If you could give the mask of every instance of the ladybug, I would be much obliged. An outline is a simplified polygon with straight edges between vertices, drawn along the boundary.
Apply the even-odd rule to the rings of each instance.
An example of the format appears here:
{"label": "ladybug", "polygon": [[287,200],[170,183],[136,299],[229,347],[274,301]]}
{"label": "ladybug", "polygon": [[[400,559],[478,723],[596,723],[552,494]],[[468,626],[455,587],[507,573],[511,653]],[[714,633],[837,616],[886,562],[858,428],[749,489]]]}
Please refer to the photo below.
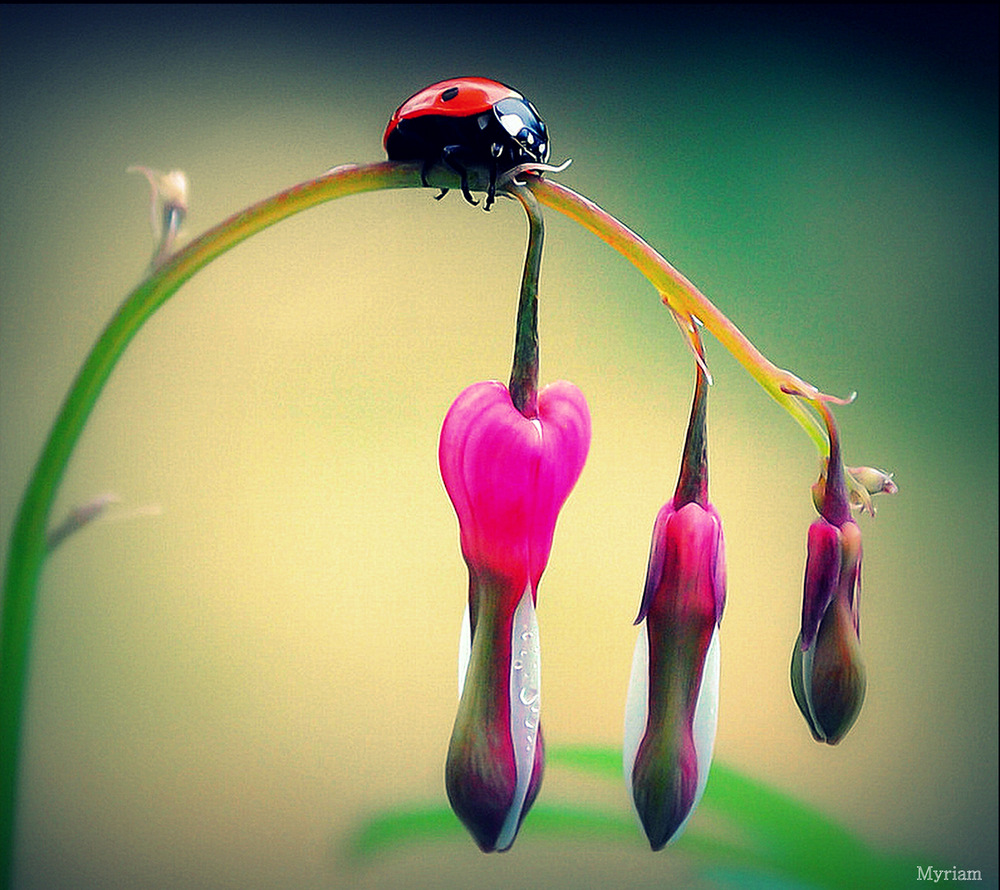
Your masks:
{"label": "ladybug", "polygon": [[[383,144],[389,159],[397,161],[422,161],[421,182],[427,186],[426,175],[432,166],[441,163],[461,176],[462,193],[470,204],[477,205],[469,190],[468,168],[478,166],[489,170],[489,185],[485,205],[487,211],[494,202],[498,176],[521,164],[533,163],[544,164],[548,159],[550,150],[546,126],[531,103],[519,92],[499,82],[479,77],[462,77],[443,81],[424,88],[403,102],[390,119],[383,138]],[[442,188],[438,200],[449,191]]]}

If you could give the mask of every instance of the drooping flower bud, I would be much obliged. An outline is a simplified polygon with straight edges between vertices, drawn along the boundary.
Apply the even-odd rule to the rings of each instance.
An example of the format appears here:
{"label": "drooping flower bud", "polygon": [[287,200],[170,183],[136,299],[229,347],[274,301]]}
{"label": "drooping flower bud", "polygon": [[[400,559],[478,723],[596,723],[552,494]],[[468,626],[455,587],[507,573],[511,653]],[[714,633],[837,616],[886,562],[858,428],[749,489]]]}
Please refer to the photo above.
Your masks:
{"label": "drooping flower bud", "polygon": [[[860,651],[858,612],[862,555],[861,531],[851,517],[849,497],[841,457],[838,431],[829,410],[824,404],[821,409],[827,422],[830,442],[830,454],[818,504],[821,515],[809,528],[801,629],[793,651],[791,666],[791,685],[796,702],[816,741],[836,744],[846,735],[859,714],[866,693],[866,674]],[[884,485],[882,490],[891,491],[895,486]]]}
{"label": "drooping flower bud", "polygon": [[679,836],[698,803],[707,782],[716,729],[719,675],[718,627],[724,607],[726,584],[724,544],[720,515],[708,501],[707,457],[705,435],[707,383],[704,367],[700,366],[679,481],[674,496],[660,511],[655,521],[644,593],[636,624],[644,622],[636,646],[626,710],[623,760],[627,788],[653,851]]}
{"label": "drooping flower bud", "polygon": [[459,519],[462,553],[470,571],[466,640],[460,660],[460,702],[446,762],[446,789],[453,808],[484,852],[509,848],[540,787],[544,756],[539,719],[540,663],[535,605],[538,584],[548,560],[558,513],[582,471],[590,441],[590,416],[582,393],[574,385],[561,381],[539,391],[535,416],[527,417],[513,405],[508,388],[496,381],[469,386],[453,404],[444,421],[438,453],[442,477]]}

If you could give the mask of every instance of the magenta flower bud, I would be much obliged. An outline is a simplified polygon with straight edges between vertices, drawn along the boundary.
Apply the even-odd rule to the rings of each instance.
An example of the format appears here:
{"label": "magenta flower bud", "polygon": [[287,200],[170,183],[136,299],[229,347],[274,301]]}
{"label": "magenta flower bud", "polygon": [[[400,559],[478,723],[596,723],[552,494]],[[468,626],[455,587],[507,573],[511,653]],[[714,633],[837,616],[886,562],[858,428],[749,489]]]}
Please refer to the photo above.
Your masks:
{"label": "magenta flower bud", "polygon": [[623,762],[628,792],[653,850],[658,850],[680,835],[701,797],[707,782],[717,724],[719,672],[718,628],[725,602],[726,583],[724,543],[720,516],[707,500],[707,465],[704,434],[705,374],[699,367],[696,394],[677,491],[655,519],[644,594],[636,623],[645,622],[637,641],[626,708]]}
{"label": "magenta flower bud", "polygon": [[836,744],[846,735],[859,714],[866,693],[866,674],[860,651],[858,603],[862,556],[861,532],[851,515],[837,432],[829,411],[825,410],[831,445],[820,509],[821,515],[809,528],[801,626],[791,661],[791,681],[794,698],[816,741]]}
{"label": "magenta flower bud", "polygon": [[643,602],[637,621],[646,621],[637,643],[628,698],[623,758],[630,795],[653,850],[658,850],[681,833],[706,786],[716,730],[719,675],[718,627],[725,600],[724,545],[720,518],[713,507],[690,503],[675,511],[673,499],[662,508],[656,519]]}
{"label": "magenta flower bud", "polygon": [[459,518],[461,549],[469,570],[469,594],[460,665],[460,702],[446,762],[446,789],[453,809],[485,852],[509,848],[540,787],[544,759],[539,717],[540,693],[540,663],[535,605],[538,583],[547,563],[559,511],[581,473],[590,443],[590,416],[582,393],[574,385],[559,381],[539,391],[533,416],[525,416],[513,404],[507,387],[496,381],[470,385],[455,401],[444,420],[439,447],[439,460],[443,481]]}
{"label": "magenta flower bud", "polygon": [[858,604],[862,553],[861,534],[856,523],[849,518],[839,527],[821,517],[811,525],[808,538],[808,551],[803,602],[802,627],[793,652],[791,671],[792,690],[797,704],[816,740],[835,745],[846,735],[859,714],[866,693],[866,674],[860,651]]}

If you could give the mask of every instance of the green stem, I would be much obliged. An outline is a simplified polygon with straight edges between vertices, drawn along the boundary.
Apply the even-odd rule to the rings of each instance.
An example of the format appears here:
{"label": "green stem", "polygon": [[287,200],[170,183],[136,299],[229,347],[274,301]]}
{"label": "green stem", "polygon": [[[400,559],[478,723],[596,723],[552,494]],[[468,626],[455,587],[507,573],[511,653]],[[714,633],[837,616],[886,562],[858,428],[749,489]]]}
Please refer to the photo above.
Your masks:
{"label": "green stem", "polygon": [[696,373],[696,382],[679,475],[674,495],[674,509],[678,510],[689,503],[696,503],[705,508],[709,507],[708,494],[708,470],[706,425],[708,381],[703,365],[704,355],[699,334],[695,330],[694,335],[701,361],[695,363]]}
{"label": "green stem", "polygon": [[28,676],[32,627],[38,582],[47,551],[46,533],[53,501],[70,457],[94,405],[115,364],[141,326],[188,279],[215,258],[257,232],[285,218],[323,202],[353,194],[381,189],[420,186],[419,166],[384,163],[340,168],[281,192],[229,218],[174,254],[128,295],[99,338],[77,376],[63,404],[23,497],[12,533],[4,582],[2,624],[0,628],[0,888],[12,879],[17,782],[22,720]]}
{"label": "green stem", "polygon": [[537,415],[537,393],[539,369],[539,349],[537,323],[537,297],[544,233],[544,223],[538,203],[529,190],[521,188],[511,189],[516,198],[522,203],[529,220],[529,236],[517,313],[514,354],[509,389],[514,406],[527,417],[532,418]]}
{"label": "green stem", "polygon": [[[321,203],[354,194],[384,189],[420,187],[420,164],[383,163],[343,166],[272,196],[229,218],[165,260],[126,298],[93,347],[63,403],[22,499],[12,532],[3,587],[3,610],[0,628],[0,889],[9,886],[12,875],[17,784],[22,722],[30,656],[31,633],[39,578],[47,552],[46,533],[55,496],[71,455],[93,407],[114,366],[145,321],[196,272],[241,241],[283,219]],[[670,307],[681,316],[698,318],[801,425],[825,453],[826,443],[822,427],[785,388],[809,399],[818,394],[815,388],[770,364],[711,302],[641,239],[594,204],[562,186],[534,179],[531,192],[543,203],[577,220],[631,260],[650,280]],[[436,167],[428,178],[431,186],[455,187],[454,177]],[[532,279],[528,263],[540,261],[540,229],[533,261],[531,239],[525,271],[526,280]],[[532,285],[537,288],[537,264]],[[469,180],[473,189],[483,184]],[[535,323],[526,315],[525,326]]]}

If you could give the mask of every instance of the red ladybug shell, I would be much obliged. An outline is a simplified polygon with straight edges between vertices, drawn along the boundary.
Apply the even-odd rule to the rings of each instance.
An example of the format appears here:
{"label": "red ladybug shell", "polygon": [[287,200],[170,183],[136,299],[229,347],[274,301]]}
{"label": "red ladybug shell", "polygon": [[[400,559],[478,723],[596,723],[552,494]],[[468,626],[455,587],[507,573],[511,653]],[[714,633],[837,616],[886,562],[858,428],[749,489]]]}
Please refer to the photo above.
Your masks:
{"label": "red ladybug shell", "polygon": [[487,111],[503,98],[524,98],[520,93],[501,83],[482,77],[463,77],[450,79],[433,84],[419,91],[400,105],[389,121],[383,139],[383,147],[387,145],[390,134],[397,128],[400,120],[429,115],[441,115],[451,117],[466,117]]}
{"label": "red ladybug shell", "polygon": [[[441,81],[418,92],[402,103],[389,120],[383,139],[383,144],[390,161],[421,162],[421,182],[426,187],[428,171],[435,165],[441,165],[459,175],[463,195],[470,204],[477,204],[469,189],[469,170],[474,167],[487,170],[489,178],[485,208],[489,209],[494,201],[499,177],[521,165],[546,165],[550,153],[547,128],[534,107],[522,94],[499,82],[479,77],[465,77]],[[443,189],[438,199],[448,191]]]}

